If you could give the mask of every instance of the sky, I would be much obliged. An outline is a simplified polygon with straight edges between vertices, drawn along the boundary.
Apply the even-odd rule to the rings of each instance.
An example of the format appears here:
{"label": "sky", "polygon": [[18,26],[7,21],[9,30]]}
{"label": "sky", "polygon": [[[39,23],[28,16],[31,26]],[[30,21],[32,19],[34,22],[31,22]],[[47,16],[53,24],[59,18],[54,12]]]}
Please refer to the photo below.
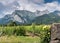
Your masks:
{"label": "sky", "polygon": [[49,12],[53,12],[57,10],[60,11],[60,0],[0,0],[0,18],[7,14],[11,14],[13,11],[18,10],[27,10],[33,12],[37,11],[35,10],[43,11],[48,10]]}

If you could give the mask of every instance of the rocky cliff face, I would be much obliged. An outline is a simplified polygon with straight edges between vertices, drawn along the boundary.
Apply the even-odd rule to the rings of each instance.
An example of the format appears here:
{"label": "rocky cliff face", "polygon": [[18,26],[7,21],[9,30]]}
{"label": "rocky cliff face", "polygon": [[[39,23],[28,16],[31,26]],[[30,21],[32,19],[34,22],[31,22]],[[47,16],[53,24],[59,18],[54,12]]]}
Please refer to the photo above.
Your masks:
{"label": "rocky cliff face", "polygon": [[60,23],[54,23],[51,27],[51,39],[50,43],[60,43]]}

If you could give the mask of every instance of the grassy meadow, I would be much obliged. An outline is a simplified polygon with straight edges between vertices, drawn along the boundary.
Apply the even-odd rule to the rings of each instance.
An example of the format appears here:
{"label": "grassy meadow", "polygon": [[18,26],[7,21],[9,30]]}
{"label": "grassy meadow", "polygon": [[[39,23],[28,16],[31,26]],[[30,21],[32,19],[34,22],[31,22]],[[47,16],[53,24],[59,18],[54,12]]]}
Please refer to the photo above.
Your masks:
{"label": "grassy meadow", "polygon": [[37,25],[33,24],[29,26],[0,26],[0,43],[49,43],[50,39],[50,27],[52,26],[48,25]]}

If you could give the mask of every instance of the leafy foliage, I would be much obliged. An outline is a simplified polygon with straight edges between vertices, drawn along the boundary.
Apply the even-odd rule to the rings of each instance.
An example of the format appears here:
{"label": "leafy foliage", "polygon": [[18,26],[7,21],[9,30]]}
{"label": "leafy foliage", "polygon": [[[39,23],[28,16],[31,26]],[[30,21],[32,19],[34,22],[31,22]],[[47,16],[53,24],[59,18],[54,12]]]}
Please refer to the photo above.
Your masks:
{"label": "leafy foliage", "polygon": [[46,26],[48,25],[44,26],[43,26],[41,30],[41,31],[40,35],[41,33],[40,37],[41,39],[41,43],[49,43],[50,41],[50,26]]}
{"label": "leafy foliage", "polygon": [[30,26],[10,26],[0,27],[0,33],[2,33],[0,36],[5,35],[11,36],[12,35],[21,36],[25,36],[27,31],[28,35],[30,31],[32,33],[29,35],[33,34],[33,36],[37,36],[40,37],[40,43],[49,43],[50,39],[50,25],[35,25],[34,23]]}
{"label": "leafy foliage", "polygon": [[14,31],[16,31],[16,33],[17,37],[18,35],[21,36],[25,36],[26,32],[24,27],[20,27]]}

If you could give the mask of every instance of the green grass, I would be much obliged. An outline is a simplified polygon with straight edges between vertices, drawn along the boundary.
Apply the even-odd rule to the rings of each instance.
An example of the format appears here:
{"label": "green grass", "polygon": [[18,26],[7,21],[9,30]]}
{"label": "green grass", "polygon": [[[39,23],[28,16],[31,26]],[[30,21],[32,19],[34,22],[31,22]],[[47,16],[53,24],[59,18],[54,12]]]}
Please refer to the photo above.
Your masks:
{"label": "green grass", "polygon": [[1,38],[0,36],[0,43],[39,43],[40,41],[39,37],[32,37],[20,36],[8,36],[10,37],[6,36],[2,36]]}
{"label": "green grass", "polygon": [[[2,32],[2,34],[0,34],[0,43],[8,43],[9,42],[9,43],[48,43],[50,41],[50,28],[51,26],[50,25],[31,25],[31,26],[6,26],[4,27],[2,26],[2,27],[0,27],[0,33]],[[30,36],[27,36],[27,34],[26,33],[30,34]],[[34,35],[34,37],[32,37],[32,34]],[[36,36],[37,33],[39,36]],[[30,33],[31,33],[31,34]]]}

